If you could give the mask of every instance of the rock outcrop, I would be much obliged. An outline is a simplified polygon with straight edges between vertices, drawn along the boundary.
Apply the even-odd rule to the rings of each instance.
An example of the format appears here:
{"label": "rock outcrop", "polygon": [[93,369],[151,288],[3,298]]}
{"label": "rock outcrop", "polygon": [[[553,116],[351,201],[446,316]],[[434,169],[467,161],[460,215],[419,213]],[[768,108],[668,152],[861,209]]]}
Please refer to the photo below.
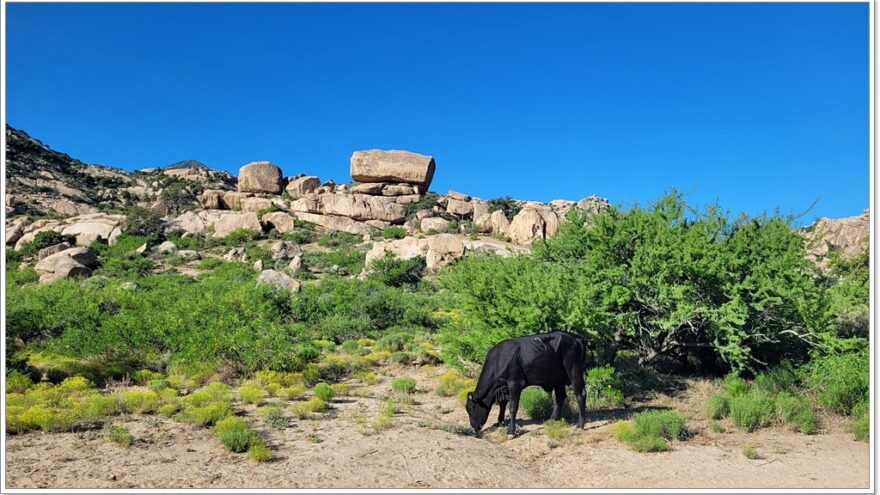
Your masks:
{"label": "rock outcrop", "polygon": [[805,240],[808,253],[808,258],[815,262],[823,269],[827,268],[827,256],[831,250],[839,250],[841,255],[846,258],[853,257],[859,254],[868,247],[870,235],[870,211],[866,208],[861,215],[837,219],[821,218],[811,225],[800,231]]}
{"label": "rock outcrop", "polygon": [[385,182],[407,183],[419,185],[423,191],[427,191],[432,180],[435,168],[433,157],[407,151],[374,149],[354,152],[350,161],[350,175],[355,181],[368,183]]}
{"label": "rock outcrop", "polygon": [[299,175],[289,179],[285,191],[294,199],[298,199],[307,194],[314,192],[320,185],[320,179],[316,176],[311,176]]}

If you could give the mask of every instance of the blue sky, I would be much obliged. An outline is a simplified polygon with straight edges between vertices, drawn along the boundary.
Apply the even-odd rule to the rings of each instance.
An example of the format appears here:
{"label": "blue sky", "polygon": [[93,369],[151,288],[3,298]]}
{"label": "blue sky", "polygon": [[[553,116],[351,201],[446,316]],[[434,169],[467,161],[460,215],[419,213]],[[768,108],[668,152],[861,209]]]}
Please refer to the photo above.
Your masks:
{"label": "blue sky", "polygon": [[432,190],[455,189],[487,199],[503,195],[545,201],[598,194],[623,205],[656,198],[673,187],[686,192],[694,204],[717,202],[733,212],[801,211],[820,200],[805,219],[854,215],[869,206],[869,73],[868,4],[322,4],[7,4],[7,123],[83,161],[131,169],[163,165],[189,158],[233,172],[251,160],[271,160],[290,175],[302,172],[347,183],[349,158],[353,150],[372,148],[406,149],[433,155],[438,163]]}

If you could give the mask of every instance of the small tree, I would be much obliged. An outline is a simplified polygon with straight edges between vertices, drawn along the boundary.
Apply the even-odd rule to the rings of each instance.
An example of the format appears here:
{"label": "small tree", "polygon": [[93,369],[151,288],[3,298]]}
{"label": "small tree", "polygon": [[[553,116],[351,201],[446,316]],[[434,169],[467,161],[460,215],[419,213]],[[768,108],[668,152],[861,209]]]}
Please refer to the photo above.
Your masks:
{"label": "small tree", "polygon": [[149,209],[140,207],[134,207],[129,210],[127,217],[122,227],[122,233],[131,235],[146,236],[153,234],[159,234],[162,232],[163,222],[161,215]]}
{"label": "small tree", "polygon": [[169,209],[177,213],[190,206],[196,201],[196,197],[187,184],[181,181],[173,182],[163,189],[160,195],[160,201]]}

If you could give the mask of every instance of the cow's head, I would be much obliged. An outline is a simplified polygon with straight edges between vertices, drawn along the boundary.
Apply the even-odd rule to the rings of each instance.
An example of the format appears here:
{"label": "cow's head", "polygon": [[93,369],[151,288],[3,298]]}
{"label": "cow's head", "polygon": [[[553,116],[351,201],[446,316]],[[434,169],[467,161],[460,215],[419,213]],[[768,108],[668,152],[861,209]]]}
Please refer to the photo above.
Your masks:
{"label": "cow's head", "polygon": [[490,408],[485,405],[478,400],[474,398],[472,392],[467,394],[466,410],[469,416],[470,424],[476,435],[479,435],[480,430],[485,424],[489,416]]}

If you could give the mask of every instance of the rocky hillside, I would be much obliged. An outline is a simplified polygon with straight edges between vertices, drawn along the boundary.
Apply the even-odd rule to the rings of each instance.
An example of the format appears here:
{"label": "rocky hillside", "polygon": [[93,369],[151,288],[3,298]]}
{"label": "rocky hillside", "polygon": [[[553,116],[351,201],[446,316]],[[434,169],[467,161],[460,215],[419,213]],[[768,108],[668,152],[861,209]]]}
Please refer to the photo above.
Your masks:
{"label": "rocky hillside", "polygon": [[[146,207],[162,217],[164,237],[184,236],[212,241],[215,253],[186,252],[186,258],[193,261],[204,256],[248,261],[248,254],[238,248],[216,251],[226,237],[245,235],[266,244],[265,249],[282,254],[272,260],[291,260],[283,271],[295,276],[302,263],[302,249],[291,244],[308,244],[302,234],[304,226],[324,232],[343,232],[359,240],[365,274],[372,263],[390,253],[403,260],[422,256],[431,270],[472,251],[487,250],[503,255],[528,249],[534,241],[555,235],[571,208],[594,213],[608,207],[608,200],[592,195],[578,201],[556,200],[545,203],[504,198],[486,200],[453,190],[441,195],[429,190],[438,167],[433,157],[399,150],[366,150],[353,152],[349,165],[351,183],[339,184],[302,173],[285,178],[280,168],[271,162],[252,162],[241,167],[238,176],[211,169],[192,159],[163,167],[128,173],[117,169],[85,164],[62,153],[56,152],[24,133],[7,127],[8,179],[6,243],[17,251],[32,245],[42,231],[60,234],[57,245],[42,246],[34,261],[46,280],[86,275],[99,260],[81,250],[96,240],[115,245],[126,218],[119,211],[134,206]],[[846,256],[858,253],[867,244],[868,214],[847,219],[824,219],[803,231],[813,258],[822,266],[829,249],[841,249]],[[157,247],[144,245],[137,253],[147,257],[151,251],[172,254],[178,249],[172,242]]]}
{"label": "rocky hillside", "polygon": [[192,189],[200,191],[206,188],[235,188],[235,177],[227,172],[213,170],[196,161],[189,160],[166,167],[130,173],[120,169],[104,166],[84,163],[64,153],[56,151],[24,132],[6,125],[7,178],[6,215],[26,214],[33,216],[71,216],[96,213],[109,210],[117,210],[136,205],[152,207],[165,187],[178,180],[185,180]]}

